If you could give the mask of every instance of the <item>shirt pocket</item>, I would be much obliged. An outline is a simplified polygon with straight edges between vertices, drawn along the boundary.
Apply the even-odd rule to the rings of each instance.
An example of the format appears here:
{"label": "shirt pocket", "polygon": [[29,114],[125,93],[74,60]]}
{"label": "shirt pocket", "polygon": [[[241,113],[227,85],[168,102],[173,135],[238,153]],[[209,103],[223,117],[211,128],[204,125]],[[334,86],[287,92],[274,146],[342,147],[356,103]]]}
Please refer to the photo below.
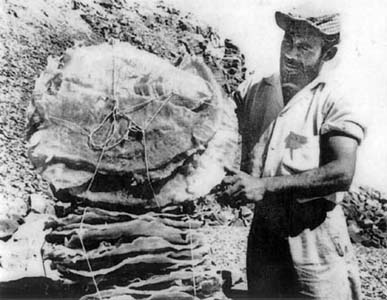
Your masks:
{"label": "shirt pocket", "polygon": [[320,136],[307,136],[295,134],[291,132],[285,141],[285,149],[281,164],[282,170],[285,174],[294,174],[301,173],[308,170],[319,167],[320,161]]}

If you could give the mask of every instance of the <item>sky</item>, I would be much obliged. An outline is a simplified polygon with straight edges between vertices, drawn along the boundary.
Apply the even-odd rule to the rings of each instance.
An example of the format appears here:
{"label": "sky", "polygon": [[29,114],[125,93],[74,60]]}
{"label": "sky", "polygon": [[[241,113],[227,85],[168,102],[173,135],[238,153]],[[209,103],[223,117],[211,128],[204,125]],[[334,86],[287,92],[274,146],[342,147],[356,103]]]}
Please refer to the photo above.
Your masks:
{"label": "sky", "polygon": [[[387,8],[387,1],[379,0],[342,0],[332,1],[308,0],[315,5],[334,6],[342,13],[342,43],[335,65],[348,86],[348,97],[356,103],[356,107],[361,111],[367,128],[367,136],[359,149],[357,169],[354,181],[355,184],[367,185],[387,192],[387,44],[387,19],[385,15]],[[248,71],[254,70],[257,77],[271,74],[278,71],[279,57],[279,48],[283,33],[276,24],[274,18],[274,12],[282,8],[296,5],[303,0],[210,0],[165,0],[166,3],[172,3],[181,10],[191,12],[201,20],[217,29],[222,36],[231,38],[240,48],[246,56]]]}

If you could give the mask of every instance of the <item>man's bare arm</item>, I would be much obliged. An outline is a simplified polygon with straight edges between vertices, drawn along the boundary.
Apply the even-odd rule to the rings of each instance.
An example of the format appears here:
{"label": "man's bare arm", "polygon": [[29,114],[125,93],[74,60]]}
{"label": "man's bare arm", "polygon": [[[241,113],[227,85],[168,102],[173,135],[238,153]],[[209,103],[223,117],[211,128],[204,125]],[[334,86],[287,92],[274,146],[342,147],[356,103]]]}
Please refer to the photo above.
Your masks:
{"label": "man's bare arm", "polygon": [[322,166],[299,174],[293,175],[263,178],[259,179],[251,176],[245,173],[239,173],[228,180],[233,185],[228,191],[234,195],[240,195],[245,197],[247,201],[252,202],[260,201],[266,193],[291,193],[297,197],[302,198],[311,198],[325,196],[335,192],[349,190],[355,170],[356,155],[358,144],[356,140],[350,137],[334,134],[322,137]]}
{"label": "man's bare arm", "polygon": [[267,192],[291,192],[299,196],[310,197],[316,197],[328,195],[335,192],[348,190],[351,184],[355,170],[357,141],[352,138],[344,136],[336,136],[326,137],[325,146],[322,150],[323,156],[323,166],[318,168],[295,175],[268,178],[264,179]]}

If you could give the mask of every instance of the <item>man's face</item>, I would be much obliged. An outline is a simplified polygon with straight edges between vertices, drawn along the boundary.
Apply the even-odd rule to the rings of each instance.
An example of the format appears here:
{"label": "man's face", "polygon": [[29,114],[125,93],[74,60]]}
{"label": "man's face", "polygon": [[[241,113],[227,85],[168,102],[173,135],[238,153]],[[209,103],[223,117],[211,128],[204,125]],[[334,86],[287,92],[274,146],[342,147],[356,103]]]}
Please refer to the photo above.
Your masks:
{"label": "man's face", "polygon": [[323,61],[322,49],[324,44],[323,38],[312,28],[297,22],[295,26],[291,26],[287,32],[286,30],[281,46],[280,68],[282,89],[286,92],[293,95],[315,79],[320,71]]}

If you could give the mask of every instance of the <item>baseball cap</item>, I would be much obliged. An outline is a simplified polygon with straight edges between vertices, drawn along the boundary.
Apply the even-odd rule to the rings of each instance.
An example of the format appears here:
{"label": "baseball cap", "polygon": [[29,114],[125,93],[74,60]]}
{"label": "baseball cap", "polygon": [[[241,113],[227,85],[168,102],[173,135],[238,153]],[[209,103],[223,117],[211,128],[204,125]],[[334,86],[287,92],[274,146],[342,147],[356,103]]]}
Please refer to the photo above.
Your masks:
{"label": "baseball cap", "polygon": [[322,34],[326,36],[336,36],[340,34],[340,13],[330,11],[328,14],[325,10],[320,10],[319,7],[314,7],[309,5],[308,7],[304,6],[297,7],[293,8],[287,12],[283,12],[277,11],[275,15],[276,22],[279,27],[286,31],[291,24],[298,22],[303,22],[308,24],[319,31]]}

